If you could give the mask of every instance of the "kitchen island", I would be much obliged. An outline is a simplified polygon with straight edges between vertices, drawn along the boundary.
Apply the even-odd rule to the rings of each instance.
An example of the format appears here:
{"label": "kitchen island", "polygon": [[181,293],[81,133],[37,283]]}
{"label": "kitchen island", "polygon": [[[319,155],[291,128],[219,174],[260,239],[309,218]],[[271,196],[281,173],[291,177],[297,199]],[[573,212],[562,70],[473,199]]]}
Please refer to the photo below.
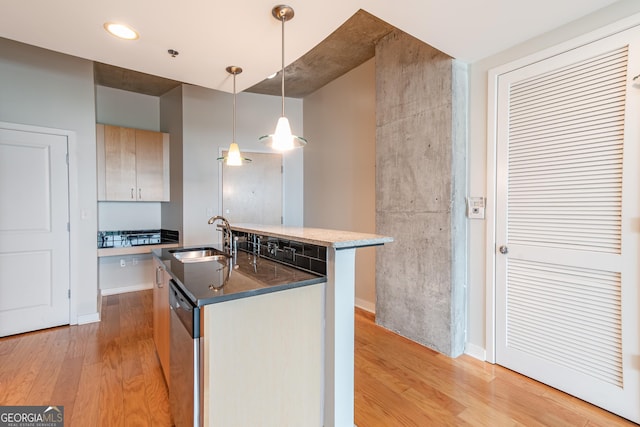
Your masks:
{"label": "kitchen island", "polygon": [[341,231],[248,224],[231,225],[238,249],[237,254],[226,270],[220,262],[184,263],[176,260],[169,250],[155,251],[154,256],[165,264],[169,273],[195,305],[202,308],[200,315],[203,362],[202,412],[205,425],[249,425],[354,426],[353,364],[355,251],[358,247],[380,245],[392,241],[389,237]]}
{"label": "kitchen island", "polygon": [[276,238],[288,239],[292,241],[317,245],[327,248],[326,255],[326,283],[324,289],[324,309],[325,323],[323,335],[324,339],[324,385],[323,426],[344,427],[354,425],[354,317],[355,295],[355,252],[358,247],[379,246],[393,241],[392,237],[364,233],[304,227],[290,227],[275,225],[243,224],[231,224],[233,232]]}

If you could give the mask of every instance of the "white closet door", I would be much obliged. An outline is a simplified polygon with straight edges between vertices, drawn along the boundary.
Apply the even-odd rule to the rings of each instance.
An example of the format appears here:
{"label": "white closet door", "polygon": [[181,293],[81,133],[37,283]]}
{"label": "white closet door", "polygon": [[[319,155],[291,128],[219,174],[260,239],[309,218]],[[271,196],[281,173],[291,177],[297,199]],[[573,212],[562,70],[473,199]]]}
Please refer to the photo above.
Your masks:
{"label": "white closet door", "polygon": [[640,423],[640,349],[638,280],[640,217],[639,196],[639,157],[640,87],[634,85],[633,76],[640,73],[639,31],[631,30],[499,76],[498,85],[496,236],[496,361],[500,364]]}
{"label": "white closet door", "polygon": [[70,320],[69,289],[69,216],[67,146],[66,136],[0,127],[0,337],[40,329],[67,324]]}

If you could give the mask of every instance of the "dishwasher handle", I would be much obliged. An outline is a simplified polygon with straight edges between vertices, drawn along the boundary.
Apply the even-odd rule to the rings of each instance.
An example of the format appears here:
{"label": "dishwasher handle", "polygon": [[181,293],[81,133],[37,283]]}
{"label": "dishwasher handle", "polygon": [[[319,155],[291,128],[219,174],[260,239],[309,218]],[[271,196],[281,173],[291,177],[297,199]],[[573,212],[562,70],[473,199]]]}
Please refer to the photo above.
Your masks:
{"label": "dishwasher handle", "polygon": [[170,286],[169,299],[170,309],[176,314],[180,321],[194,339],[200,336],[200,312],[199,308],[189,300],[174,280],[169,281]]}

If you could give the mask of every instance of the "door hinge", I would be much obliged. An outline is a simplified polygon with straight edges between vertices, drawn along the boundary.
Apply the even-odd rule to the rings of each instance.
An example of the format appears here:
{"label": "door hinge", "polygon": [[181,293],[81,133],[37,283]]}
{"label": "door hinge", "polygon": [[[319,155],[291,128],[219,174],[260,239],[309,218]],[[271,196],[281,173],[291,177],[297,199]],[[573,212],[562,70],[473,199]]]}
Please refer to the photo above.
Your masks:
{"label": "door hinge", "polygon": [[281,226],[283,223],[283,216],[281,216]]}
{"label": "door hinge", "polygon": [[67,231],[70,232],[70,222],[67,222]]}
{"label": "door hinge", "polygon": [[69,288],[68,290],[68,298],[69,300],[71,296],[71,292]]}
{"label": "door hinge", "polygon": [[283,169],[284,169],[283,165],[281,165],[281,174],[283,174]]}
{"label": "door hinge", "polygon": [[68,166],[69,164],[69,153],[66,153],[66,162]]}

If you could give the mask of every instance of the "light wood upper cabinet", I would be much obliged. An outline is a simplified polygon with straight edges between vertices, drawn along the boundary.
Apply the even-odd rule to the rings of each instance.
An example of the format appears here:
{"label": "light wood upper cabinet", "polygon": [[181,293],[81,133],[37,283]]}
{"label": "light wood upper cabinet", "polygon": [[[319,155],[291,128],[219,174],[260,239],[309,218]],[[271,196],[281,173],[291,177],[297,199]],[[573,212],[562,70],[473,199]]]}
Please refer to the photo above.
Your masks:
{"label": "light wood upper cabinet", "polygon": [[135,196],[135,189],[137,189],[136,174],[136,133],[135,129],[98,125],[103,128],[104,170],[104,200],[133,200]]}
{"label": "light wood upper cabinet", "polygon": [[98,201],[169,201],[169,135],[165,133],[99,124],[96,129],[97,139]]}

